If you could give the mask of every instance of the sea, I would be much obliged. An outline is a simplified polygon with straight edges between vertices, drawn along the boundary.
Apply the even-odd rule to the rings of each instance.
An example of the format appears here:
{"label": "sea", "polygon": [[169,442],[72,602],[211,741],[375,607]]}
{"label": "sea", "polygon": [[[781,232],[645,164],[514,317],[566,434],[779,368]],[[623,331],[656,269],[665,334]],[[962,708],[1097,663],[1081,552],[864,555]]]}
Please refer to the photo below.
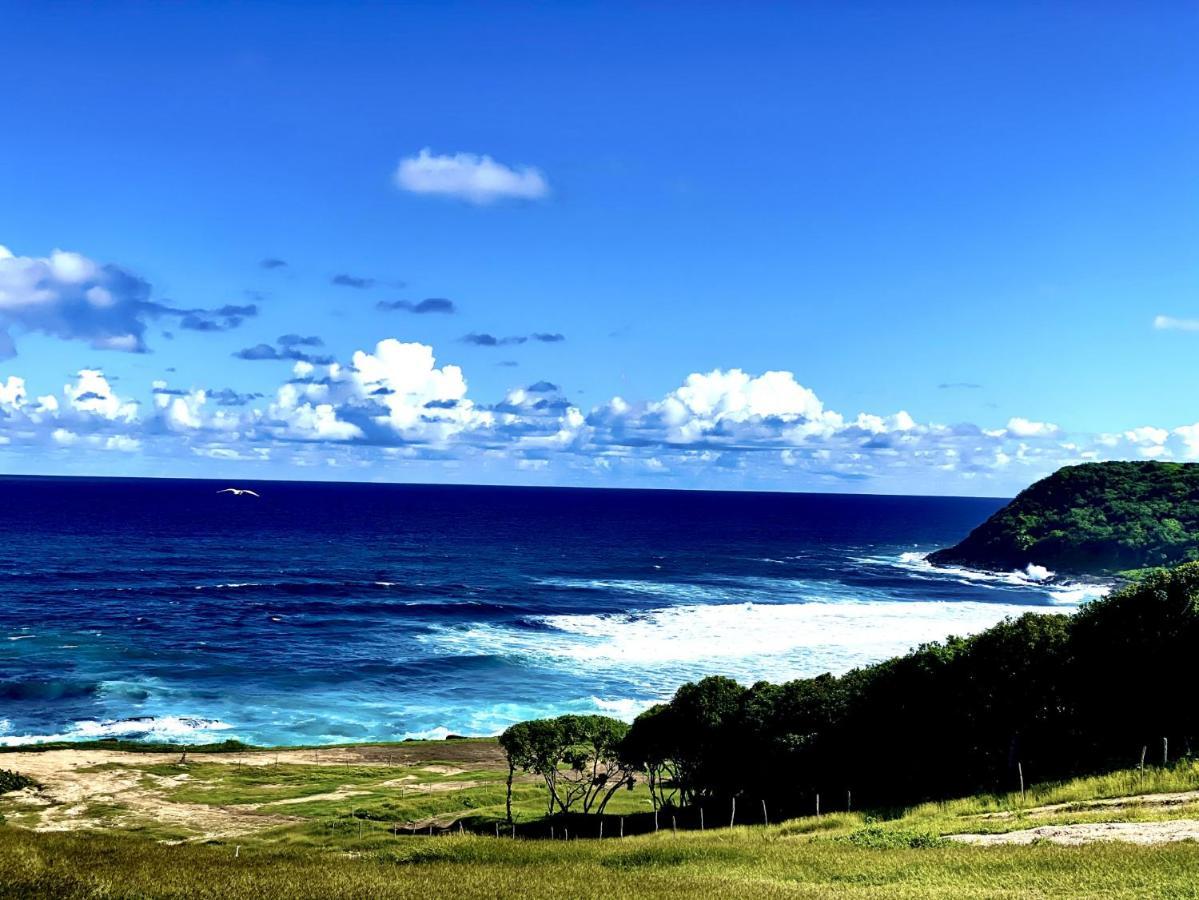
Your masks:
{"label": "sea", "polygon": [[[1104,592],[1104,585],[1070,583],[1041,568],[994,574],[929,566],[923,554],[958,540],[1005,503],[1001,499],[327,483],[5,477],[0,489],[0,744],[108,738],[200,743],[233,739],[261,745],[302,745],[494,734],[515,721],[570,712],[607,714],[628,720],[687,681],[718,673],[748,684],[847,671],[947,636],[972,633],[1024,612],[1063,612]],[[232,485],[258,495],[223,492]]]}

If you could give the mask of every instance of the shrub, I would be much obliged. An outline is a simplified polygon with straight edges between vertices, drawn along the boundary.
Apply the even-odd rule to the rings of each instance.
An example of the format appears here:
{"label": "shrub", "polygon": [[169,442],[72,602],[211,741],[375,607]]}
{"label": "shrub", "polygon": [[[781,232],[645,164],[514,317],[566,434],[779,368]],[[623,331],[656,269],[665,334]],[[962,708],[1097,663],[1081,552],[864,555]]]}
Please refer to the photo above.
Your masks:
{"label": "shrub", "polygon": [[32,787],[40,790],[42,785],[33,779],[15,771],[0,769],[0,794],[3,794],[17,791]]}

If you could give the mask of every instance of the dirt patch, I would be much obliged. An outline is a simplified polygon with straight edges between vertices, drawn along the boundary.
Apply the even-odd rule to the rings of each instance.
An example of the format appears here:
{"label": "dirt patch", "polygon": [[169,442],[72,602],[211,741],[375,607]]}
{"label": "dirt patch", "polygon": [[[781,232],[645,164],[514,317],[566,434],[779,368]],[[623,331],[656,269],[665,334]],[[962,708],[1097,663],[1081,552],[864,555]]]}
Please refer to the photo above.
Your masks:
{"label": "dirt patch", "polygon": [[984,846],[1009,845],[1026,845],[1040,840],[1065,845],[1079,845],[1103,841],[1118,841],[1144,845],[1193,840],[1199,840],[1199,819],[1179,819],[1160,822],[1121,822],[1051,825],[999,834],[969,834],[947,835],[949,839],[965,843]]}
{"label": "dirt patch", "polygon": [[116,764],[142,765],[177,761],[177,755],[139,754],[116,754],[104,751],[64,751],[6,754],[4,760],[7,766],[36,778],[45,788],[40,791],[26,790],[10,796],[11,802],[36,816],[33,828],[39,831],[64,831],[92,827],[98,823],[89,813],[95,809],[104,809],[104,824],[111,827],[126,827],[151,822],[176,828],[201,839],[231,837],[294,821],[291,817],[261,814],[252,809],[179,803],[166,799],[165,792],[187,777],[186,773],[173,777],[148,776],[136,769],[104,768],[97,771],[96,766]]}
{"label": "dirt patch", "polygon": [[279,800],[258,804],[257,808],[272,806],[297,805],[317,801],[333,801],[371,794],[370,790],[352,789],[343,787],[335,791]]}
{"label": "dirt patch", "polygon": [[[173,776],[150,775],[141,770],[148,766],[180,763],[181,753],[133,753],[88,748],[4,753],[0,758],[3,767],[26,774],[44,785],[43,791],[26,790],[5,797],[15,813],[27,813],[33,829],[43,831],[72,830],[100,826],[118,828],[157,823],[200,839],[220,839],[304,820],[284,813],[278,808],[312,801],[348,799],[371,792],[347,785],[332,792],[259,804],[235,804],[216,806],[170,801],[170,791],[191,777],[185,771]],[[264,766],[281,765],[328,766],[424,767],[426,771],[449,776],[480,768],[497,768],[503,765],[503,752],[494,741],[447,741],[443,743],[230,753],[187,753],[187,763]],[[406,793],[430,793],[469,789],[484,782],[446,781],[408,784],[409,776],[391,781]]]}
{"label": "dirt patch", "polygon": [[[1019,812],[1026,816],[1039,817],[1054,815],[1062,812],[1085,811],[1099,809],[1126,809],[1130,807],[1150,807],[1177,806],[1199,801],[1199,791],[1147,794],[1082,801],[1076,801],[1032,807]],[[982,814],[976,817],[982,819],[1007,819],[1016,815],[1015,810]]]}
{"label": "dirt patch", "polygon": [[421,768],[424,771],[449,776],[464,774],[467,770],[451,766],[443,765],[428,765]]}

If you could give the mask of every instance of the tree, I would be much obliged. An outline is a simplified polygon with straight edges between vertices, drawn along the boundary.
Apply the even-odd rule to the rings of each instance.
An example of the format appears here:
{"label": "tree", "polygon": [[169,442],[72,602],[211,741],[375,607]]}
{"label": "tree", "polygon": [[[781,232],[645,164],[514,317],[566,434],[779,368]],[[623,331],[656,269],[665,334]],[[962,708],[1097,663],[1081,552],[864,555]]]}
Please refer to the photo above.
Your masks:
{"label": "tree", "polygon": [[635,773],[620,755],[620,746],[630,726],[617,720],[601,716],[566,715],[552,719],[536,720],[513,725],[500,736],[500,743],[506,753],[509,765],[507,800],[508,815],[511,822],[512,778],[517,768],[540,775],[547,789],[547,816],[555,811],[568,812],[578,803],[585,813],[602,813],[610,799],[621,786],[630,784]]}

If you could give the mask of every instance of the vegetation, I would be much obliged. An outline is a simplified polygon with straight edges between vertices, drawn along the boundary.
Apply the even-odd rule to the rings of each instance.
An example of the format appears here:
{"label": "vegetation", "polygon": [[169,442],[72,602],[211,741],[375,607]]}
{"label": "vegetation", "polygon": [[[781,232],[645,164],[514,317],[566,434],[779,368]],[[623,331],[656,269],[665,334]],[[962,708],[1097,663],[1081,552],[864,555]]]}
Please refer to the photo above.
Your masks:
{"label": "vegetation", "polygon": [[[595,772],[645,772],[653,805],[690,824],[704,808],[710,816],[752,823],[822,809],[882,808],[967,793],[1012,789],[1027,780],[1067,777],[1138,762],[1189,755],[1199,730],[1199,710],[1183,699],[1199,640],[1199,563],[1155,573],[1072,616],[1030,613],[973,636],[925,645],[906,655],[836,677],[828,675],[776,685],[764,681],[746,688],[724,677],[711,677],[681,687],[672,700],[643,713],[614,748],[619,723],[612,724],[601,756],[581,741],[560,738],[560,720],[516,725],[502,739],[513,765],[542,772],[553,797],[552,779],[562,770],[596,780],[586,788],[595,791],[611,783]],[[545,734],[540,740],[513,736]]]}
{"label": "vegetation", "polygon": [[[666,816],[659,832],[624,837],[614,827],[596,841],[597,832],[557,828],[555,840],[526,840],[520,827],[545,814],[547,788],[540,776],[516,781],[517,839],[502,825],[507,767],[497,742],[480,740],[463,747],[437,742],[356,749],[371,765],[322,762],[274,764],[272,751],[246,755],[243,763],[222,755],[181,763],[129,757],[121,764],[154,787],[185,774],[163,799],[222,811],[254,808],[264,819],[256,832],[181,843],[182,833],[144,826],[92,806],[72,818],[88,830],[37,832],[0,824],[0,898],[200,898],[455,897],[533,896],[619,898],[696,896],[1009,898],[1017,896],[1088,897],[1193,897],[1199,844],[1183,843],[1151,847],[1106,843],[1077,848],[1052,845],[977,847],[946,838],[960,833],[1003,833],[1037,826],[1092,822],[1150,823],[1163,818],[1199,818],[1199,764],[1187,760],[1060,782],[1026,785],[1026,790],[979,795],[902,810],[843,811],[804,816],[775,824],[699,829],[696,820],[675,832]],[[397,828],[389,804],[419,803],[402,811],[442,823],[433,833]],[[626,815],[649,807],[650,798],[640,783],[634,792],[619,791],[610,805]],[[1126,795],[1170,791],[1169,804]],[[267,813],[287,810],[288,822],[278,822]],[[456,819],[468,823],[465,833],[447,825]],[[17,809],[15,800],[0,799],[0,809]],[[279,805],[280,798],[309,800]]]}
{"label": "vegetation", "polygon": [[[774,825],[671,832],[598,840],[536,841],[450,832],[444,837],[397,835],[386,823],[365,819],[317,838],[309,826],[296,825],[238,838],[174,845],[109,831],[39,833],[0,825],[0,898],[287,898],[378,897],[383,898],[533,896],[592,898],[647,898],[689,896],[757,896],[770,898],[877,897],[1009,898],[1017,896],[1070,897],[1193,897],[1199,844],[1183,843],[1151,847],[1106,842],[1078,848],[1051,845],[976,847],[945,839],[945,835],[978,830],[1013,830],[1046,823],[1098,820],[1081,806],[1142,786],[1139,770],[1029,788],[1025,799],[1018,792],[922,806],[890,818],[854,812],[801,818]],[[1145,790],[1193,790],[1199,786],[1199,768],[1186,762],[1168,768],[1150,767],[1143,776]],[[1105,821],[1150,819],[1162,813],[1134,806],[1102,812]],[[1035,804],[1075,801],[1070,808],[1041,814]],[[1171,809],[1173,815],[1195,815],[1193,806]]]}
{"label": "vegetation", "polygon": [[1027,488],[957,545],[931,554],[929,560],[938,565],[963,565],[987,569],[1023,569],[1031,563],[1073,573],[1109,574],[1125,570],[1168,566],[1199,559],[1199,464],[1148,462],[1103,462],[1066,467]]}
{"label": "vegetation", "polygon": [[577,808],[584,812],[602,815],[615,793],[624,786],[630,790],[634,787],[635,766],[622,757],[619,749],[629,729],[625,723],[603,716],[566,715],[557,718],[519,723],[506,730],[499,738],[510,766],[507,784],[507,821],[512,822],[511,808],[513,776],[517,768],[534,773],[542,778],[547,791],[547,816],[557,811],[566,814]]}
{"label": "vegetation", "polygon": [[41,787],[34,779],[19,773],[4,769],[0,769],[0,794],[18,791],[31,787],[36,788]]}

